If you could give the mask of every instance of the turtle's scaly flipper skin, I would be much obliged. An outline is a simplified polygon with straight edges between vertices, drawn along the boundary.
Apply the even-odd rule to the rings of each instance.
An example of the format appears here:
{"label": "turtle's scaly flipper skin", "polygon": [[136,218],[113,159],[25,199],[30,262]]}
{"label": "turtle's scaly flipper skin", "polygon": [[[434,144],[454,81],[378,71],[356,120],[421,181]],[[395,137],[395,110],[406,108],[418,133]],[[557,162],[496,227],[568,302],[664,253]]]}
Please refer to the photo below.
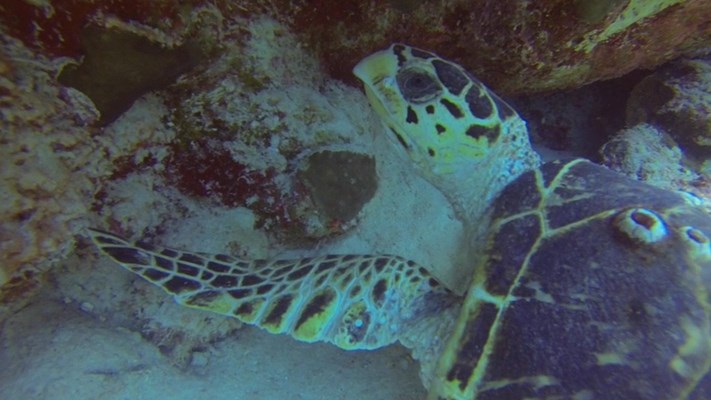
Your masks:
{"label": "turtle's scaly flipper skin", "polygon": [[264,260],[246,261],[229,256],[187,252],[168,248],[160,248],[140,243],[131,243],[113,234],[90,229],[92,239],[103,252],[127,269],[164,289],[180,304],[234,317],[246,323],[258,326],[272,333],[286,333],[301,341],[310,342],[325,341],[344,349],[373,349],[395,342],[401,334],[414,327],[423,319],[451,306],[456,298],[428,274],[426,270],[411,261],[392,256],[329,255],[309,259],[268,261]]}

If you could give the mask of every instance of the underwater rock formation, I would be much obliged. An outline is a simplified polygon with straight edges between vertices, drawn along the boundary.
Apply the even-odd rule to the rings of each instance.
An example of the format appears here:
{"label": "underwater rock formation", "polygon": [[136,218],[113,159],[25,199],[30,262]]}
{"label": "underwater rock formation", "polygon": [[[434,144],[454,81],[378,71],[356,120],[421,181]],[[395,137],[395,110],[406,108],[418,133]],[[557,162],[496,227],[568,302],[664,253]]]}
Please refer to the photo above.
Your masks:
{"label": "underwater rock formation", "polygon": [[[660,127],[670,134],[688,156],[692,157],[700,164],[705,163],[711,155],[711,105],[711,57],[692,60],[680,60],[665,66],[641,81],[632,91],[627,108],[627,124],[631,126],[640,123],[650,123]],[[711,168],[706,167],[707,171],[711,172]]]}
{"label": "underwater rock formation", "polygon": [[639,124],[620,132],[600,149],[601,162],[608,167],[635,179],[646,182],[665,189],[674,190],[681,188],[691,188],[702,179],[699,174],[687,167],[684,155],[679,147],[668,134],[652,125],[648,124]]}
{"label": "underwater rock formation", "polygon": [[[304,45],[318,52],[332,76],[354,83],[350,69],[362,56],[396,41],[404,41],[411,45],[437,50],[438,54],[457,61],[500,93],[508,96],[560,89],[576,88],[595,81],[618,77],[638,68],[652,68],[682,55],[700,54],[711,37],[711,3],[706,0],[553,0],[530,2],[484,0],[480,1],[448,0],[440,1],[402,0],[385,2],[373,0],[353,2],[316,1],[300,2],[277,0],[266,2],[256,0],[218,1],[191,0],[182,3],[121,0],[106,2],[74,0],[65,2],[13,2],[0,6],[0,21],[6,25],[9,33],[31,47],[49,55],[79,56],[81,29],[98,15],[112,15],[124,21],[135,21],[169,32],[189,32],[199,28],[203,22],[189,16],[202,7],[217,10],[225,20],[268,14],[287,25],[300,36]],[[36,23],[43,27],[38,33],[34,28]]]}
{"label": "underwater rock formation", "polygon": [[[253,211],[257,218],[256,226],[282,239],[289,241],[317,240],[343,231],[354,215],[333,215],[323,212],[324,200],[317,190],[296,178],[298,169],[308,170],[308,155],[321,148],[349,146],[359,141],[358,136],[370,130],[357,120],[358,110],[353,106],[361,94],[337,81],[325,80],[314,57],[300,50],[294,36],[271,19],[257,18],[248,23],[249,33],[223,49],[223,53],[207,69],[179,82],[167,91],[166,100],[174,111],[170,119],[176,129],[177,139],[170,151],[163,174],[167,182],[187,196],[213,200],[225,207],[245,207]],[[332,165],[328,168],[340,168],[347,173],[349,165]],[[368,111],[363,107],[359,116]]]}
{"label": "underwater rock formation", "polygon": [[225,143],[216,141],[194,140],[186,147],[172,146],[170,156],[166,159],[164,174],[166,181],[180,190],[184,195],[204,199],[208,199],[226,207],[249,206],[268,218],[273,218],[280,222],[287,217],[284,207],[285,195],[273,182],[277,172],[272,168],[261,170],[252,168],[234,159]]}
{"label": "underwater rock formation", "polygon": [[3,32],[22,41],[26,46],[44,55],[77,57],[83,53],[81,31],[90,23],[108,16],[113,16],[118,20],[140,24],[149,24],[167,31],[180,25],[180,16],[184,17],[190,11],[189,5],[196,5],[202,2],[201,0],[180,3],[168,1],[136,0],[120,0],[108,2],[98,2],[90,0],[49,1],[20,1],[4,2],[0,7],[0,21],[4,27]]}
{"label": "underwater rock formation", "polygon": [[357,215],[365,204],[373,197],[377,188],[377,177],[375,167],[375,161],[372,156],[345,151],[324,151],[313,154],[309,157],[305,168],[300,171],[297,176],[299,180],[306,188],[310,198],[313,201],[321,230],[326,232],[316,236],[323,236],[343,230]]}
{"label": "underwater rock formation", "polygon": [[[512,101],[515,107],[526,122],[531,139],[539,152],[544,153],[548,150],[553,150],[552,157],[557,158],[564,156],[580,156],[595,160],[600,147],[625,126],[625,110],[627,99],[632,88],[642,77],[638,72],[621,78],[594,83],[575,90],[517,97]],[[547,160],[548,154],[541,154]]]}
{"label": "underwater rock formation", "polygon": [[459,62],[483,81],[504,95],[515,95],[582,86],[595,81],[618,77],[638,68],[650,68],[684,54],[692,54],[705,48],[711,36],[711,2],[700,0],[611,0],[604,1],[556,0],[529,2],[501,1],[425,1],[405,12],[389,3],[371,0],[362,2],[312,2],[293,13],[293,28],[309,38],[309,42],[316,46],[333,75],[343,79],[350,79],[350,68],[361,56],[395,41],[404,41],[411,45],[437,50],[438,54]]}
{"label": "underwater rock formation", "polygon": [[160,89],[171,83],[180,75],[196,65],[205,56],[195,43],[191,43],[171,49],[132,32],[91,25],[82,30],[82,44],[85,54],[81,65],[66,65],[58,77],[59,82],[66,86],[72,87],[86,94],[92,101],[101,114],[99,125],[107,125],[128,109],[138,97],[150,91]]}
{"label": "underwater rock formation", "polygon": [[668,189],[683,189],[706,198],[711,198],[711,127],[708,117],[711,113],[711,64],[707,57],[692,60],[682,59],[664,66],[640,80],[631,91],[626,107],[626,124],[629,128],[618,133],[600,149],[603,164],[634,178]]}
{"label": "underwater rock formation", "polygon": [[[186,218],[198,205],[214,213],[245,206],[255,214],[254,226],[279,237],[303,235],[313,211],[292,181],[302,159],[320,148],[335,147],[365,151],[376,122],[365,117],[369,110],[359,91],[325,77],[315,57],[300,47],[295,36],[271,18],[259,18],[223,25],[214,9],[196,14],[203,28],[216,30],[215,39],[227,34],[233,39],[221,43],[220,52],[203,70],[191,72],[169,88],[140,96],[149,87],[135,86],[114,111],[99,117],[100,100],[60,84],[55,77],[71,60],[64,58],[52,59],[27,48],[16,39],[5,38],[0,59],[3,131],[10,132],[1,146],[4,202],[0,208],[0,247],[6,259],[0,270],[0,286],[9,282],[12,287],[3,287],[0,298],[9,302],[30,292],[51,263],[65,257],[86,225],[103,226],[131,235],[140,232],[162,233],[167,219]],[[139,24],[107,19],[100,26],[120,31],[119,36],[143,32],[147,38],[173,49],[179,42]],[[97,78],[120,85],[129,77],[101,73]],[[161,49],[131,36],[131,41],[152,55]],[[84,91],[112,91],[108,86],[84,83]],[[323,234],[342,233],[344,226],[339,223],[336,231],[329,231],[333,221],[325,221]],[[110,121],[138,97],[134,105],[118,119]],[[124,43],[110,49],[114,53],[126,48]],[[96,124],[102,116],[106,126],[97,129]],[[182,57],[170,57],[175,68]],[[112,60],[98,60],[111,66]]]}
{"label": "underwater rock formation", "polygon": [[0,207],[0,251],[3,255],[3,263],[0,267],[0,286],[7,283],[0,292],[0,303],[11,301],[32,291],[44,271],[71,251],[74,244],[74,236],[89,224],[88,219],[98,182],[110,175],[116,161],[120,159],[143,159],[151,154],[150,143],[159,143],[171,137],[160,122],[161,108],[150,98],[143,99],[140,110],[143,129],[127,128],[134,120],[129,120],[125,126],[111,126],[104,129],[100,137],[94,137],[92,127],[99,118],[99,113],[89,99],[77,90],[61,86],[54,78],[63,65],[63,61],[51,60],[31,52],[15,40],[2,37],[0,44],[0,59],[5,73],[0,81],[0,127],[5,134],[0,149],[0,168],[2,200]]}

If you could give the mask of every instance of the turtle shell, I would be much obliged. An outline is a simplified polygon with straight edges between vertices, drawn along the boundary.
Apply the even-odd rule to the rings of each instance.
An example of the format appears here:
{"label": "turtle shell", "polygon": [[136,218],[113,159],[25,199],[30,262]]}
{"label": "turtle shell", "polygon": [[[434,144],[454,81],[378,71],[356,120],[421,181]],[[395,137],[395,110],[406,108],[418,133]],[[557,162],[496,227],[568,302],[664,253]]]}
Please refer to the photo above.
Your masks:
{"label": "turtle shell", "polygon": [[706,398],[710,392],[711,338],[709,291],[711,284],[711,217],[694,204],[693,197],[652,187],[583,160],[548,163],[519,177],[502,192],[492,207],[492,227],[485,256],[476,268],[457,326],[438,365],[431,398],[482,399],[659,399]]}

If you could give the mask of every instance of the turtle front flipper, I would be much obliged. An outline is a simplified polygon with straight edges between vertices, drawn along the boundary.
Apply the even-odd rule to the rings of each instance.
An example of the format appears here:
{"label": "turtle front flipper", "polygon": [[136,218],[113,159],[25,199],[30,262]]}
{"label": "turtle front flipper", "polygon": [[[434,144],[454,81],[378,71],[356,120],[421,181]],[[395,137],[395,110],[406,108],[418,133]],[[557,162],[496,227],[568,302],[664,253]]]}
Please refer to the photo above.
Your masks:
{"label": "turtle front flipper", "polygon": [[124,267],[161,287],[183,305],[234,317],[245,323],[258,326],[272,333],[286,333],[301,341],[310,342],[326,341],[345,349],[374,349],[394,342],[404,330],[428,314],[437,312],[438,307],[446,308],[455,302],[454,295],[432,278],[426,270],[411,261],[392,256],[348,255],[329,255],[312,258],[292,260],[244,260],[224,255],[211,255],[156,247],[139,242],[131,243],[115,235],[97,230],[90,230],[91,237],[100,250]]}

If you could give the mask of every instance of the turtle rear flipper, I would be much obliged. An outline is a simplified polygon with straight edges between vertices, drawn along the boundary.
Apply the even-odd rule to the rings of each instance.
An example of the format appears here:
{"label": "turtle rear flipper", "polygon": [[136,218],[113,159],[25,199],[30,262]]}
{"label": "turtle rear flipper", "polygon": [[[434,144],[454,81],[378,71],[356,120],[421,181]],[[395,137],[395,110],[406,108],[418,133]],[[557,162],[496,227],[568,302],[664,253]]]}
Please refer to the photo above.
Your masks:
{"label": "turtle rear flipper", "polygon": [[244,260],[225,255],[212,255],[157,247],[140,242],[131,243],[113,234],[91,229],[91,237],[100,250],[125,268],[161,287],[183,305],[234,317],[243,322],[261,327],[272,333],[286,333],[301,341],[310,342],[326,341],[345,349],[372,349],[384,346],[397,340],[403,331],[422,318],[424,313],[433,313],[454,303],[455,296],[431,277],[427,271],[413,262],[394,256],[348,255],[331,255],[293,260]]}

